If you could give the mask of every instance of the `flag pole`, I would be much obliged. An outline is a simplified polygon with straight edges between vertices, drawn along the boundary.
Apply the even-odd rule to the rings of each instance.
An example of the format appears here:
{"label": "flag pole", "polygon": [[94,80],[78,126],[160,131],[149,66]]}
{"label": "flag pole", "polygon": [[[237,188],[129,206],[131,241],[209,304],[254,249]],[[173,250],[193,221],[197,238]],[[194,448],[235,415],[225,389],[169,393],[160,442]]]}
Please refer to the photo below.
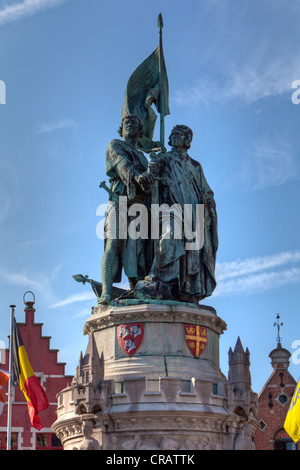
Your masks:
{"label": "flag pole", "polygon": [[[164,130],[164,116],[165,112],[164,107],[164,79],[163,75],[164,71],[163,62],[163,47],[162,40],[163,18],[160,12],[158,19],[158,23],[157,24],[159,32],[159,78],[160,78],[159,82],[160,110],[160,151],[162,154],[165,150],[164,141],[165,128]],[[160,262],[159,243],[159,238],[155,238],[154,243],[154,257],[153,268],[154,274],[156,279],[159,279]],[[152,189],[152,200],[153,214],[155,210],[154,208],[158,207],[159,203],[159,192],[158,179],[154,177],[154,181]],[[153,156],[151,159],[155,159]]]}
{"label": "flag pole", "polygon": [[14,323],[15,305],[11,305],[10,307],[11,311],[10,318],[11,322],[10,323],[10,339],[9,362],[9,370],[10,374],[9,379],[8,402],[7,425],[7,450],[11,450],[11,434],[12,412],[12,390],[13,386],[12,381],[13,356],[13,333]]}
{"label": "flag pole", "polygon": [[159,40],[159,64],[160,86],[160,136],[161,152],[165,152],[165,128],[164,123],[165,111],[164,107],[165,105],[164,101],[165,99],[164,80],[163,73],[164,75],[163,58],[163,42],[162,38],[163,22],[162,14],[160,13],[158,18]]}

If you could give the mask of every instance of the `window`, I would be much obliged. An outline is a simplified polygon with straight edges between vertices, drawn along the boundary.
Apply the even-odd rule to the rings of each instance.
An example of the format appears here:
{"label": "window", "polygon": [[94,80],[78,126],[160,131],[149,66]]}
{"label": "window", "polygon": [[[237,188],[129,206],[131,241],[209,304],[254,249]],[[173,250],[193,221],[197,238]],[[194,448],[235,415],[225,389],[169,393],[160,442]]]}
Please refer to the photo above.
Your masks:
{"label": "window", "polygon": [[[62,450],[63,447],[60,441],[55,434],[50,433],[46,434],[40,433],[36,433],[36,450]],[[18,450],[18,433],[12,433],[11,438],[11,450]],[[7,434],[3,432],[4,433],[0,433],[0,450],[6,450],[7,444]]]}
{"label": "window", "polygon": [[284,429],[281,429],[281,430],[277,432],[275,436],[275,440],[274,449],[277,450],[295,450],[297,449],[296,445]]}
{"label": "window", "polygon": [[48,447],[48,434],[37,434],[36,439],[36,444],[37,448],[43,448]]}
{"label": "window", "polygon": [[265,422],[261,419],[259,422],[259,427],[260,431],[264,431],[264,430],[266,427],[267,426]]}
{"label": "window", "polygon": [[36,449],[39,450],[62,450],[63,448],[61,441],[57,438],[55,434],[47,433],[37,433],[36,436]]}
{"label": "window", "polygon": [[286,442],[286,449],[284,450],[297,450],[296,445],[296,443],[294,442]]}
{"label": "window", "polygon": [[280,400],[278,401],[282,404],[285,404],[287,401],[287,396],[282,394],[283,395],[280,395],[278,399]]}
{"label": "window", "polygon": [[[7,434],[5,433],[0,433],[0,450],[6,450],[7,444]],[[17,437],[18,437],[17,433],[12,433],[11,436],[11,450],[17,450],[18,446],[17,445],[18,441]]]}
{"label": "window", "polygon": [[59,440],[55,434],[51,434],[51,447],[54,448],[61,448],[62,450],[62,445],[60,440]]}
{"label": "window", "polygon": [[292,441],[290,442],[275,442],[275,450],[296,450],[296,444]]}

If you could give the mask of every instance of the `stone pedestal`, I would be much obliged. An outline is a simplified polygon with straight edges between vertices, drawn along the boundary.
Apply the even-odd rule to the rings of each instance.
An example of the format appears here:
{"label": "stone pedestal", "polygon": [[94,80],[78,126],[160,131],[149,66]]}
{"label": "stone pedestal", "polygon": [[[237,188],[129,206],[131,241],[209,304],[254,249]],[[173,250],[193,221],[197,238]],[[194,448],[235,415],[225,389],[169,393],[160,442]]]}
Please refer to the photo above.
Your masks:
{"label": "stone pedestal", "polygon": [[[182,305],[143,304],[121,307],[114,307],[100,311],[101,307],[94,307],[92,317],[87,320],[84,329],[85,334],[93,333],[99,354],[104,356],[104,379],[113,380],[117,383],[121,383],[128,378],[145,376],[148,381],[158,382],[160,377],[176,377],[180,376],[182,381],[191,381],[192,378],[210,381],[219,385],[219,390],[224,391],[223,385],[226,380],[219,368],[219,337],[226,328],[226,324],[216,314],[215,310],[204,306],[199,308]],[[144,335],[140,346],[132,356],[123,351],[119,343],[117,325],[140,323],[144,325]],[[207,339],[204,350],[197,359],[191,352],[185,337],[185,324],[194,324],[207,328]]]}
{"label": "stone pedestal", "polygon": [[[242,438],[244,447],[253,447],[252,437],[256,429],[256,395],[250,390],[244,390],[245,407],[242,414],[236,411],[235,394],[219,366],[219,338],[226,328],[226,324],[211,307],[168,303],[144,303],[130,305],[104,307],[94,307],[92,316],[85,322],[84,333],[90,336],[89,349],[80,364],[71,386],[59,393],[58,418],[53,427],[66,449],[80,448],[83,437],[82,425],[87,419],[93,423],[93,438],[99,442],[103,450],[142,449],[157,450],[234,449]],[[130,350],[130,343],[125,345],[126,338],[132,338],[131,331],[139,334],[133,340],[136,346]],[[201,331],[200,349],[193,348]],[[241,410],[241,399],[240,394],[238,404]]]}

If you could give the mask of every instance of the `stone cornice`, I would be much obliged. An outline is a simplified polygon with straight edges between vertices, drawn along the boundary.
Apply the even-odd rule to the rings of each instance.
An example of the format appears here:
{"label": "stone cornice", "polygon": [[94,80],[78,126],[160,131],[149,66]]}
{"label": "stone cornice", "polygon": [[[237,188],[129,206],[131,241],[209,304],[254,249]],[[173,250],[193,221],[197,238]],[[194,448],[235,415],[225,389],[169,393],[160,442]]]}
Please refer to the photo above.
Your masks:
{"label": "stone cornice", "polygon": [[215,310],[210,307],[203,306],[195,307],[184,305],[141,304],[140,304],[141,305],[133,305],[118,307],[108,307],[104,309],[98,306],[93,308],[93,315],[87,320],[83,330],[84,334],[88,334],[125,323],[145,322],[168,323],[183,323],[200,324],[213,330],[218,334],[222,334],[227,329],[227,325],[221,318],[216,315]]}

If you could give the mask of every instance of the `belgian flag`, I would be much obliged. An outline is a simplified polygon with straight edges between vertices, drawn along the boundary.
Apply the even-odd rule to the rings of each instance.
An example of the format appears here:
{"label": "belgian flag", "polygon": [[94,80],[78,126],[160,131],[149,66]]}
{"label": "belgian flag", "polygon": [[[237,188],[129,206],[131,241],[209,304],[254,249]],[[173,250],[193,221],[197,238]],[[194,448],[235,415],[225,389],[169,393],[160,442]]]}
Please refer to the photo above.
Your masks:
{"label": "belgian flag", "polygon": [[49,407],[48,399],[45,392],[34,373],[30,363],[17,325],[14,318],[12,345],[13,350],[12,351],[12,384],[15,386],[19,386],[23,393],[27,402],[29,415],[32,426],[38,430],[42,429],[42,425],[39,418],[38,413]]}

